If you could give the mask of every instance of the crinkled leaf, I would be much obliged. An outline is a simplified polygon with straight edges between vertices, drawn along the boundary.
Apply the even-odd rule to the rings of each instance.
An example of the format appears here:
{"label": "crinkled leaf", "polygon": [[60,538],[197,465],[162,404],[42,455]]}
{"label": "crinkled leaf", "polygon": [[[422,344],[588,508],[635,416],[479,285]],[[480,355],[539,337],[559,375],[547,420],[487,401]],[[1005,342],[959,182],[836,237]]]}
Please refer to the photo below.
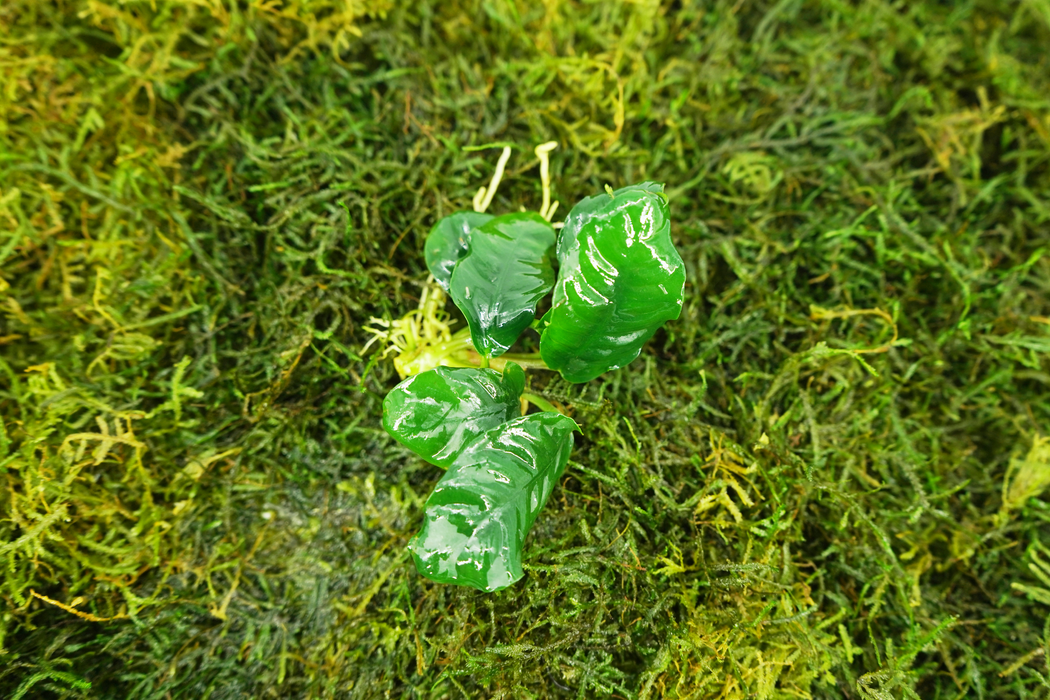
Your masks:
{"label": "crinkled leaf", "polygon": [[472,232],[492,219],[493,215],[471,211],[459,211],[443,218],[434,225],[426,239],[425,248],[425,257],[426,265],[438,284],[447,291],[453,270],[458,261],[467,253]]}
{"label": "crinkled leaf", "polygon": [[570,382],[583,382],[635,360],[645,342],[667,321],[678,318],[681,311],[685,278],[684,265],[671,240],[667,201],[660,184],[647,182],[581,200],[568,215],[558,243],[559,279],[554,291],[552,307],[543,320],[540,351],[545,363]]}
{"label": "crinkled leaf", "polygon": [[572,433],[577,427],[573,420],[561,414],[546,412],[518,418],[487,432],[468,447],[441,478],[426,503],[423,527],[409,544],[420,573],[436,582],[467,585],[489,593],[511,585],[522,577],[521,557],[526,536],[565,468],[572,449]]}
{"label": "crinkled leaf", "polygon": [[467,319],[475,349],[484,356],[495,357],[505,353],[534,318],[537,304],[554,286],[554,273],[552,262],[556,233],[549,223],[535,213],[516,213],[497,217],[472,232],[468,253],[457,264],[451,276],[450,295]]}
{"label": "crinkled leaf", "polygon": [[447,467],[464,448],[485,432],[520,415],[520,398],[525,382],[524,372],[518,364],[508,363],[503,374],[491,369],[439,367],[408,378],[388,393],[383,403],[383,424],[388,433],[417,454],[435,465]]}

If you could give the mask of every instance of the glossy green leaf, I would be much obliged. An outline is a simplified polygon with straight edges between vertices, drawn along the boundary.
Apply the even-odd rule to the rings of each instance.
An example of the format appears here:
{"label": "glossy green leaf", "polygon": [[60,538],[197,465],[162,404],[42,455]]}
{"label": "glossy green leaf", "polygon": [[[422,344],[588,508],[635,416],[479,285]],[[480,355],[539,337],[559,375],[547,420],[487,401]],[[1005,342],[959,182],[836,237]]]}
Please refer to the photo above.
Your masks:
{"label": "glossy green leaf", "polygon": [[678,318],[682,308],[685,274],[683,262],[671,240],[667,201],[660,184],[647,182],[581,200],[568,215],[558,243],[559,279],[554,291],[552,307],[543,319],[540,352],[546,364],[571,382],[586,382],[606,371],[624,366],[637,358],[644,344],[666,321]]}
{"label": "glossy green leaf", "polygon": [[457,264],[451,276],[450,295],[467,319],[475,349],[484,356],[495,357],[505,353],[534,318],[537,304],[554,286],[554,274],[552,263],[556,234],[549,223],[535,213],[516,213],[496,217],[473,232],[468,252]]}
{"label": "glossy green leaf", "polygon": [[420,456],[436,465],[446,467],[452,463],[460,452],[483,433],[520,415],[520,397],[525,384],[524,372],[518,364],[508,363],[503,374],[491,369],[439,367],[408,378],[388,393],[383,403],[383,425],[389,434]]}
{"label": "glossy green leaf", "polygon": [[522,577],[521,557],[525,538],[564,470],[572,449],[572,433],[577,427],[572,419],[557,413],[545,412],[518,418],[487,432],[466,449],[438,482],[426,504],[424,525],[409,545],[420,573],[436,582],[466,585],[489,592],[507,587]]}
{"label": "glossy green leaf", "polygon": [[492,219],[493,215],[471,211],[460,211],[440,219],[433,227],[427,237],[424,248],[426,265],[438,284],[447,291],[454,267],[467,252],[472,232]]}

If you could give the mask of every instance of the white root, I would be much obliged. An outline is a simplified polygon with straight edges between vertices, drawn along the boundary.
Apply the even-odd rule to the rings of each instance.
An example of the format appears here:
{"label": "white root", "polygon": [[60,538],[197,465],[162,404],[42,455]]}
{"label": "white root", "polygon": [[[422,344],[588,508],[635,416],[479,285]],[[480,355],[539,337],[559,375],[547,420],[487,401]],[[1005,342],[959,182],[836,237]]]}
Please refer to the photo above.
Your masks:
{"label": "white root", "polygon": [[557,201],[551,206],[550,178],[549,169],[549,153],[558,147],[558,142],[552,141],[536,146],[534,151],[540,162],[540,169],[543,197],[542,205],[539,213],[545,220],[550,221],[552,216],[558,205]]}
{"label": "white root", "polygon": [[509,146],[504,148],[498,162],[491,181],[488,187],[481,187],[478,191],[473,200],[473,207],[476,212],[483,213],[487,210],[493,199],[504,172],[507,163],[511,154],[511,150]]}

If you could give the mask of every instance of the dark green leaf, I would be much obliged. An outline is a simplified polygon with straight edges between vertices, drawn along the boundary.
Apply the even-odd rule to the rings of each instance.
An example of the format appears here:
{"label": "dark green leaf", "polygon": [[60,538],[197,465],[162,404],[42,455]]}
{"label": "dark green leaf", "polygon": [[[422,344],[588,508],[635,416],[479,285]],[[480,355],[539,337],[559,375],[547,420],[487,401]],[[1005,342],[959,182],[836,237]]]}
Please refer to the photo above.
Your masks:
{"label": "dark green leaf", "polygon": [[585,382],[608,370],[624,366],[636,358],[645,342],[667,321],[678,318],[682,307],[685,276],[683,263],[670,238],[667,200],[660,184],[647,182],[581,200],[568,215],[558,243],[559,276],[551,309],[545,317],[539,350],[546,364],[571,382]]}
{"label": "dark green leaf", "polygon": [[447,291],[453,270],[458,261],[468,252],[472,231],[491,220],[493,215],[471,211],[459,211],[443,218],[435,224],[428,235],[425,245],[425,259],[427,267],[439,285]]}
{"label": "dark green leaf", "polygon": [[448,467],[463,449],[486,431],[520,415],[519,399],[525,384],[524,372],[518,364],[508,363],[503,375],[492,369],[458,368],[440,367],[411,377],[402,382],[389,393],[383,402],[383,425],[390,435],[425,459],[436,465]]}
{"label": "dark green leaf", "polygon": [[409,545],[420,573],[436,582],[466,585],[489,592],[508,587],[523,576],[521,559],[524,542],[528,532],[564,470],[572,449],[572,433],[577,427],[573,420],[561,414],[546,412],[518,418],[487,432],[466,449],[438,482],[427,502],[423,527]]}
{"label": "dark green leaf", "polygon": [[550,224],[536,213],[516,213],[496,217],[473,232],[469,250],[457,265],[451,277],[450,294],[467,319],[475,349],[484,356],[495,357],[506,352],[522,332],[533,321],[537,304],[554,286],[552,258],[556,234]]}

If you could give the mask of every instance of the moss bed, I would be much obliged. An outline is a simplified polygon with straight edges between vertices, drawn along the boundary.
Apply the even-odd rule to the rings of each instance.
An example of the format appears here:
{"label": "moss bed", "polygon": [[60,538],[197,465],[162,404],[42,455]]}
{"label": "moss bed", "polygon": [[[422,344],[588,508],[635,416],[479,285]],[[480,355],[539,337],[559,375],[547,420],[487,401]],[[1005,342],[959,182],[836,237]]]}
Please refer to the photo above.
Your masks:
{"label": "moss bed", "polygon": [[[1044,698],[1050,673],[1050,322],[1050,2],[568,0],[392,3],[381,0],[4,0],[0,19],[0,696],[18,698]],[[528,542],[524,580],[493,596],[420,578],[405,549],[439,472],[391,440],[380,427],[381,398],[398,381],[391,362],[365,347],[369,318],[397,318],[416,306],[426,277],[422,243],[435,218],[468,206],[505,143],[515,149],[492,212],[536,209],[541,195],[533,146],[550,140],[553,193],[565,210],[581,197],[648,178],[668,184],[676,242],[688,269],[685,308],[628,367],[581,386],[530,371],[531,390],[570,406],[585,433]]]}

